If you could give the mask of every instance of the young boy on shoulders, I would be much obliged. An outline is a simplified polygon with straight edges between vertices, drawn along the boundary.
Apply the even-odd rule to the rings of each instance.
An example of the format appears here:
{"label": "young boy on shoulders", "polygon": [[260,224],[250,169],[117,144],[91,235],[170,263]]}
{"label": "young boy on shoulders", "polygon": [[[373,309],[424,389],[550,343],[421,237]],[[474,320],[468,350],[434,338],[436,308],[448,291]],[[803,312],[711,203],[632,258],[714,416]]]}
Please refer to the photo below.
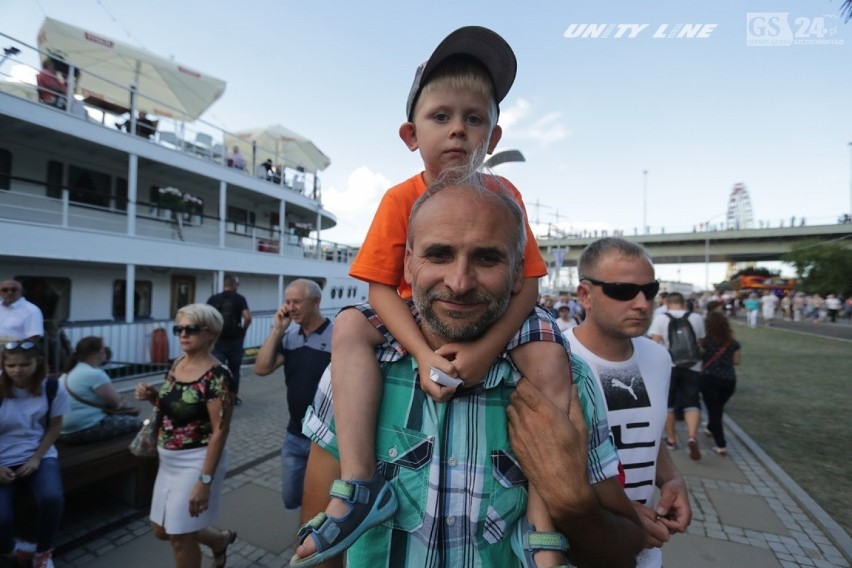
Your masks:
{"label": "young boy on shoulders", "polygon": [[[349,275],[369,282],[369,305],[343,311],[336,317],[332,353],[332,385],[342,481],[335,482],[326,512],[300,532],[304,542],[297,552],[301,560],[314,553],[318,536],[335,535],[311,561],[293,564],[309,566],[340,553],[366,531],[393,516],[397,505],[392,490],[376,470],[375,447],[376,419],[383,389],[375,348],[387,341],[384,332],[389,332],[417,361],[421,389],[438,401],[449,401],[457,387],[441,385],[429,376],[432,368],[459,379],[468,387],[481,381],[496,357],[507,350],[518,370],[567,411],[570,398],[571,372],[565,345],[551,317],[535,310],[539,278],[548,272],[528,224],[524,286],[511,300],[504,316],[478,341],[446,346],[433,352],[422,335],[405,301],[411,299],[411,287],[404,281],[403,268],[410,212],[415,201],[441,173],[492,153],[503,133],[497,122],[500,104],[515,79],[516,61],[512,49],[496,32],[480,27],[464,27],[452,33],[440,43],[427,62],[418,68],[407,102],[407,119],[398,133],[410,151],[419,151],[424,163],[424,171],[388,190],[383,199]],[[553,566],[565,563],[566,539],[556,532],[543,502],[530,486],[528,512],[532,541],[556,543],[525,552],[524,566]],[[485,184],[509,190],[523,209],[521,195],[507,179],[489,175]],[[370,492],[367,504],[339,499],[341,482],[351,494]],[[521,333],[522,326],[534,330]]]}

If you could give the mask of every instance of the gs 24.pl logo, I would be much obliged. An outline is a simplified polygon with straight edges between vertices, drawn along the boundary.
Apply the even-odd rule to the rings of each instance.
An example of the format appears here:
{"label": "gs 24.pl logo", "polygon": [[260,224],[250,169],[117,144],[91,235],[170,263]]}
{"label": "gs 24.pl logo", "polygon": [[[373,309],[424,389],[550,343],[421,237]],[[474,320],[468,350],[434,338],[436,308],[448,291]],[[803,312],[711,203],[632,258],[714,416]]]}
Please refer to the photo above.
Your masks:
{"label": "gs 24.pl logo", "polygon": [[765,46],[784,47],[794,45],[843,45],[845,40],[837,38],[838,26],[833,22],[826,23],[827,20],[837,20],[837,16],[791,17],[789,12],[748,12],[747,17],[747,46]]}

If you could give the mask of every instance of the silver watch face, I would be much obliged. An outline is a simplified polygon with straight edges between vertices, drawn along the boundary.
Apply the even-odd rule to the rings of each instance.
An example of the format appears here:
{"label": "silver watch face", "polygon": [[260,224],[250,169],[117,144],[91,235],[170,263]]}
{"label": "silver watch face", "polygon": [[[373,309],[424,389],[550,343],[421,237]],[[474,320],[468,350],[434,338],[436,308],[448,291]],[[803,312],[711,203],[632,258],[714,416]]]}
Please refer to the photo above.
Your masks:
{"label": "silver watch face", "polygon": [[212,483],[213,479],[214,478],[210,475],[202,474],[199,477],[199,479],[203,484],[208,485]]}

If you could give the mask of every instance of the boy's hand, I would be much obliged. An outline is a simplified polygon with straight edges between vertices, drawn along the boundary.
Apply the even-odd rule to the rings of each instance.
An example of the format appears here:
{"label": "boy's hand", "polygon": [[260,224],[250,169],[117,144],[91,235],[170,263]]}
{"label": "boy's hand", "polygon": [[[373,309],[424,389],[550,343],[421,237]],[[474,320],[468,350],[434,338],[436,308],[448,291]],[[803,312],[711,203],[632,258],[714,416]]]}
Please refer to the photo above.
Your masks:
{"label": "boy's hand", "polygon": [[493,356],[483,349],[480,341],[460,343],[452,343],[441,346],[435,353],[451,361],[456,370],[459,378],[463,380],[466,387],[471,387],[483,381],[494,360]]}
{"label": "boy's hand", "polygon": [[430,378],[430,368],[438,369],[451,376],[457,377],[458,375],[453,363],[435,353],[431,353],[422,359],[417,359],[419,370],[419,376],[421,388],[424,392],[438,402],[446,402],[454,393],[456,389],[438,384]]}

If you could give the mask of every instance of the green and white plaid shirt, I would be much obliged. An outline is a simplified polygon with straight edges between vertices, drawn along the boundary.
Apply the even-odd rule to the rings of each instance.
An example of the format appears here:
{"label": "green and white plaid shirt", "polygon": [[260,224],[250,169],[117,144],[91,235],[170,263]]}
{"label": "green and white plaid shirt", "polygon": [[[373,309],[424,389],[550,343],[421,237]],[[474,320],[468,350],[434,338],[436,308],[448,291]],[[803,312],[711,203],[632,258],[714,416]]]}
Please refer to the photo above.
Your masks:
{"label": "green and white plaid shirt", "polygon": [[[500,358],[492,365],[483,382],[471,389],[461,390],[448,403],[437,403],[419,389],[416,360],[389,343],[377,352],[385,385],[378,418],[376,456],[400,503],[394,519],[367,532],[347,553],[350,568],[413,567],[513,567],[521,565],[512,552],[509,537],[516,522],[525,515],[527,500],[526,481],[509,443],[505,410],[520,375],[507,358]],[[606,420],[606,409],[601,392],[587,370],[574,366],[574,377],[580,388],[580,401],[589,430],[589,476],[592,484],[617,475],[618,460]],[[303,425],[303,432],[334,455],[338,455],[331,401],[330,371],[326,371]],[[530,321],[521,332],[526,338],[539,334],[546,321]]]}

